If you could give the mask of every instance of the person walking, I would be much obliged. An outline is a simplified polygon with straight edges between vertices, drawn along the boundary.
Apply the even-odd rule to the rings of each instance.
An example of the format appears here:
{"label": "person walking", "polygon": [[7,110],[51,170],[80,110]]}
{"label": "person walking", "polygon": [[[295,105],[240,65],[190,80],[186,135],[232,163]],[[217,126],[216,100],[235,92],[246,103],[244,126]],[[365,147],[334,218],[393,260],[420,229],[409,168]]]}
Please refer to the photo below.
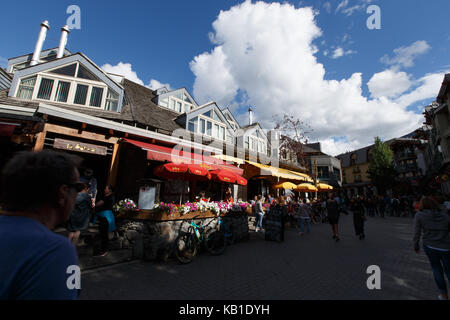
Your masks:
{"label": "person walking", "polygon": [[67,224],[67,228],[70,232],[68,236],[69,239],[76,248],[81,231],[87,230],[89,226],[90,216],[92,205],[91,196],[88,194],[90,185],[85,183],[82,190],[78,193],[74,207],[74,208]]}
{"label": "person walking", "polygon": [[263,221],[264,213],[262,201],[262,196],[260,195],[258,195],[256,199],[255,208],[255,209],[257,216],[257,223],[255,231],[257,232],[261,231],[264,231],[263,226]]}
{"label": "person walking", "polygon": [[112,185],[107,185],[104,190],[104,195],[103,199],[97,202],[96,205],[97,210],[96,217],[99,221],[99,230],[101,239],[101,243],[99,252],[93,254],[96,256],[105,256],[107,253],[109,241],[109,233],[116,231],[115,218],[112,209],[115,203],[115,197],[113,193],[113,189]]}
{"label": "person walking", "polygon": [[70,289],[67,284],[72,274],[68,274],[69,267],[77,267],[78,263],[77,255],[74,247],[66,237],[57,234],[51,231],[58,226],[66,223],[73,209],[78,193],[83,187],[78,170],[81,158],[65,153],[46,150],[39,152],[21,152],[16,155],[4,166],[1,176],[1,187],[0,244],[0,300],[72,300],[78,298],[79,290],[75,288]]}
{"label": "person walking", "polygon": [[416,214],[414,220],[414,236],[413,241],[415,253],[420,253],[420,239],[423,238],[423,248],[430,262],[435,281],[440,293],[438,297],[441,300],[448,300],[448,290],[444,275],[445,274],[449,283],[450,281],[450,237],[449,233],[450,223],[450,219],[448,215],[442,211],[438,203],[430,197],[423,197],[420,201],[419,210]]}
{"label": "person walking", "polygon": [[312,214],[312,209],[310,205],[311,204],[308,204],[306,199],[303,199],[302,202],[299,207],[300,215],[299,214],[300,222],[300,235],[303,235],[305,231],[305,225],[306,227],[306,231],[309,235],[310,231],[310,222]]}
{"label": "person walking", "polygon": [[333,197],[333,193],[329,193],[329,198],[326,202],[326,207],[328,216],[328,220],[331,226],[333,234],[333,238],[336,242],[340,241],[340,239],[338,233],[339,212],[339,209],[338,204]]}
{"label": "person walking", "polygon": [[356,236],[361,240],[365,238],[364,227],[364,223],[366,219],[365,217],[363,204],[360,198],[358,196],[354,198],[353,197],[351,205],[351,209],[353,213],[353,220],[355,232]]}

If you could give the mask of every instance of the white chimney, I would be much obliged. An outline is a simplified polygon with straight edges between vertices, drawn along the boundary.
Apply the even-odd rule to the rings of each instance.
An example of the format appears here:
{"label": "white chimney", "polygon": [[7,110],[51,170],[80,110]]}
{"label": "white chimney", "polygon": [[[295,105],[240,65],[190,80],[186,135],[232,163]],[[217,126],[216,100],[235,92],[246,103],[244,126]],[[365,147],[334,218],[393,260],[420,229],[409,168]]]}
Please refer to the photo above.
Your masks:
{"label": "white chimney", "polygon": [[252,125],[253,122],[252,109],[250,106],[248,110],[249,114],[249,125]]}
{"label": "white chimney", "polygon": [[64,50],[67,43],[67,38],[70,31],[68,25],[65,25],[65,26],[61,28],[61,36],[58,50],[56,59],[57,58],[59,58],[63,57],[64,53]]}
{"label": "white chimney", "polygon": [[45,41],[47,30],[50,29],[49,22],[46,20],[41,23],[41,28],[35,48],[32,59],[30,63],[31,66],[38,64],[39,62],[40,55],[44,41]]}

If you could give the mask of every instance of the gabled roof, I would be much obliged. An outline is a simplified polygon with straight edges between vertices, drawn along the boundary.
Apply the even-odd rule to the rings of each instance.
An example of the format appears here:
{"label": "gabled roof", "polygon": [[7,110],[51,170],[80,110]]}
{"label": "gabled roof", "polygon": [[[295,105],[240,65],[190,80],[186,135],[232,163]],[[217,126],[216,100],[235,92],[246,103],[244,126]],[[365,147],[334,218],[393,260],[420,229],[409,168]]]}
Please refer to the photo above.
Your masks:
{"label": "gabled roof", "polygon": [[160,99],[171,96],[175,94],[180,91],[182,91],[187,94],[189,99],[192,101],[196,108],[197,106],[198,108],[198,104],[195,100],[190,94],[188,90],[184,87],[179,88],[177,89],[171,90],[169,91],[164,85],[164,87],[154,90],[155,97],[155,101],[156,99]]}
{"label": "gabled roof", "polygon": [[225,108],[221,110],[223,114],[226,114],[230,115],[230,116],[234,122],[237,126],[237,129],[241,128],[241,127],[239,123],[236,119],[232,113],[227,106],[226,108]]}
{"label": "gabled roof", "polygon": [[125,88],[125,98],[126,102],[130,107],[133,120],[141,124],[146,125],[164,131],[171,132],[177,129],[183,128],[175,120],[180,114],[167,108],[159,106],[152,101],[155,97],[155,91],[124,78],[123,84]]}
{"label": "gabled roof", "polygon": [[[6,69],[9,72],[13,71],[11,70],[14,64],[15,65],[26,62],[31,62],[32,57],[34,53],[29,53],[27,54],[11,58],[8,59],[8,65]],[[43,59],[52,56],[56,56],[58,49],[58,47],[54,48],[52,48],[44,50],[41,51],[39,59]],[[64,56],[70,55],[72,54],[66,47],[64,50]]]}
{"label": "gabled roof", "polygon": [[256,130],[257,128],[263,134],[267,141],[268,141],[266,133],[264,131],[259,123],[260,122],[255,122],[254,124],[248,125],[242,127],[236,131],[237,136],[243,136],[248,134],[251,132]]}
{"label": "gabled roof", "polygon": [[205,109],[211,108],[215,109],[216,112],[220,118],[221,118],[222,122],[226,124],[228,130],[232,130],[232,128],[230,124],[218,106],[215,101],[210,101],[196,108],[184,113],[184,114],[179,115],[180,119],[185,117],[188,119],[204,113]]}
{"label": "gabled roof", "polygon": [[[122,91],[123,89],[122,85],[116,81],[99,67],[91,60],[81,52],[78,52],[71,55],[61,57],[61,58],[38,64],[33,66],[29,66],[25,68],[15,72],[12,85],[11,86],[13,89],[17,84],[19,78],[36,73],[67,64],[71,62],[79,62],[89,69],[92,73],[109,86],[114,90],[118,92]],[[10,91],[10,95],[14,94]]]}

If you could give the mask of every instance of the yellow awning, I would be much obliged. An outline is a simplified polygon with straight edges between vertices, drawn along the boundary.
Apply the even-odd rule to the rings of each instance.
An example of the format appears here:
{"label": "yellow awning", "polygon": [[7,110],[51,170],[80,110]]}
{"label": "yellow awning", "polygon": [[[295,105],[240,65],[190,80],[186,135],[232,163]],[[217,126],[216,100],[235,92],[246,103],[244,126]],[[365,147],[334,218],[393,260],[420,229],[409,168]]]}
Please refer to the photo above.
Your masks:
{"label": "yellow awning", "polygon": [[318,190],[321,191],[333,190],[333,187],[330,185],[323,183],[318,183],[317,186]]}
{"label": "yellow awning", "polygon": [[284,182],[273,186],[274,189],[294,189],[298,186],[290,182]]}
{"label": "yellow awning", "polygon": [[302,183],[302,184],[297,185],[295,189],[296,191],[307,192],[316,192],[319,190],[316,187],[310,184],[306,183]]}
{"label": "yellow awning", "polygon": [[238,164],[244,164],[245,162],[245,160],[237,158],[224,154],[220,154],[216,155],[212,155],[212,157],[223,160],[229,162],[234,162]]}
{"label": "yellow awning", "polygon": [[312,182],[313,181],[308,175],[301,173],[300,173],[293,171],[275,167],[246,160],[246,162],[250,164],[263,170],[264,170],[264,174],[265,174],[285,179],[289,180],[302,181],[308,181]]}

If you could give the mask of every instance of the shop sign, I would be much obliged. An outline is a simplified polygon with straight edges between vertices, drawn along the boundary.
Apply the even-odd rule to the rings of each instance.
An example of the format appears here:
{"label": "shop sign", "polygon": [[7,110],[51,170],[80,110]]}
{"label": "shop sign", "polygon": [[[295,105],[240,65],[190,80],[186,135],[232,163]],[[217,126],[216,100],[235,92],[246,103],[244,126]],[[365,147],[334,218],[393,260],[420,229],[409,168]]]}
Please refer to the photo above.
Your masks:
{"label": "shop sign", "polygon": [[79,142],[73,141],[57,138],[55,138],[54,143],[54,145],[53,145],[55,149],[61,149],[69,151],[74,151],[93,154],[102,155],[107,155],[107,147]]}

